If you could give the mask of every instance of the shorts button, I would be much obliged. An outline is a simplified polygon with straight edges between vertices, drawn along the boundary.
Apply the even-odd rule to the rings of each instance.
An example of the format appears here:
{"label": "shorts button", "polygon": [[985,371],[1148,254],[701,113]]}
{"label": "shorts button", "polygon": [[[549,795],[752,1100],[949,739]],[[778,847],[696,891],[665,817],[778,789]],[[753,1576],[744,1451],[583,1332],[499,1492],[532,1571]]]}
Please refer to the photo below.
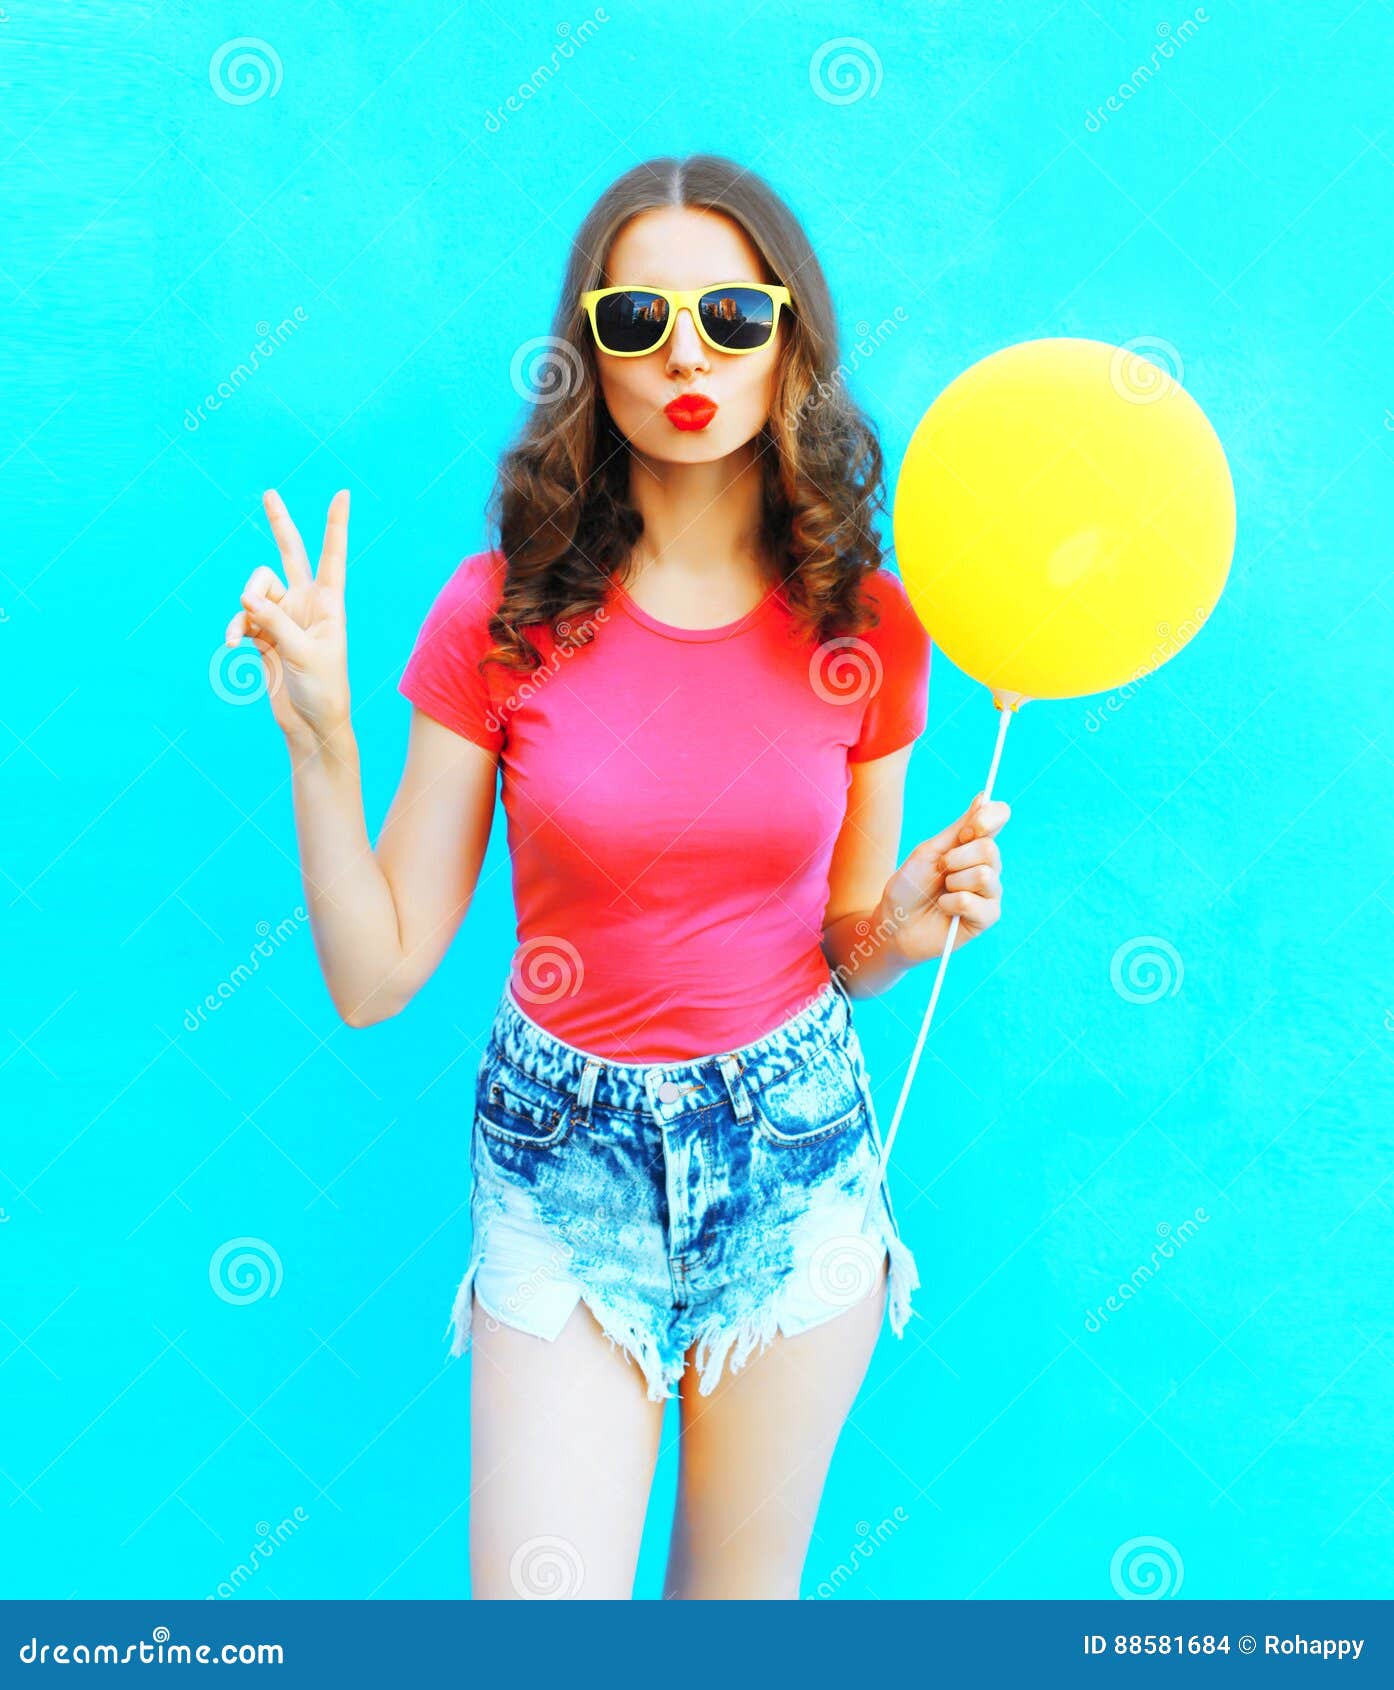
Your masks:
{"label": "shorts button", "polygon": [[657,1087],[657,1096],[663,1103],[670,1103],[676,1101],[681,1094],[681,1088],[671,1080],[665,1080]]}

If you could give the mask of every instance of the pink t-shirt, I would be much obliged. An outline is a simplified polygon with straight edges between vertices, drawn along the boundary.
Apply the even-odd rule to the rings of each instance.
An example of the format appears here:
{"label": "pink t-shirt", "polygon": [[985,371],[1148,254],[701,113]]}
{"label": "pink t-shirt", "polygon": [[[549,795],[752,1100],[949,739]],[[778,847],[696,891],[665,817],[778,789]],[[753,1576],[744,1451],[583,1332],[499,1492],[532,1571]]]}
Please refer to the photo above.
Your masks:
{"label": "pink t-shirt", "polygon": [[485,621],[503,593],[504,555],[491,550],[465,558],[438,593],[399,683],[399,690],[436,721],[500,754],[518,928],[509,982],[528,1015],[560,1040],[616,1062],[663,1062],[722,1053],[754,1041],[801,1009],[830,976],[821,945],[831,855],[845,816],[850,762],[882,756],[919,737],[926,720],[931,643],[897,576],[879,569],[865,581],[881,612],[879,627],[824,644],[794,639],[788,601],[777,590],[745,617],[717,628],[683,629],[655,620],[613,579],[590,645],[567,651],[544,625],[527,629],[545,664],[530,677],[493,661],[480,673],[475,663],[491,643]]}

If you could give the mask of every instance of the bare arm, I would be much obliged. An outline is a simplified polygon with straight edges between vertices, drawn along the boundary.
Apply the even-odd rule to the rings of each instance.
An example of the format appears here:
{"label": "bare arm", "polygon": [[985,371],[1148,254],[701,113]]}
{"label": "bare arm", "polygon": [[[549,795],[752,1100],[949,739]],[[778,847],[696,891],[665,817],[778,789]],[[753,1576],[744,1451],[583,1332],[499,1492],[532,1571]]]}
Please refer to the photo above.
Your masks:
{"label": "bare arm", "polygon": [[846,818],[835,846],[830,871],[830,895],[823,926],[823,953],[853,998],[881,994],[918,962],[941,956],[952,916],[961,916],[955,950],[1000,918],[1000,853],[994,837],[1009,817],[1009,806],[997,801],[975,806],[939,833],[917,845],[897,869],[907,768],[912,748],[908,745],[881,758],[852,763]]}
{"label": "bare arm", "polygon": [[911,748],[907,746],[882,758],[852,763],[846,816],[835,847],[830,868],[830,896],[824,920],[823,949],[829,964],[853,997],[873,996],[888,989],[911,965],[888,944],[892,926],[875,914],[888,879],[895,868],[903,819],[904,784]]}
{"label": "bare arm", "polygon": [[265,565],[252,573],[225,637],[230,645],[248,636],[262,654],[272,709],[291,755],[293,799],[304,884],[316,948],[331,998],[344,1021],[359,1028],[397,1014],[435,971],[467,910],[490,835],[497,778],[497,755],[414,709],[406,765],[375,850],[367,833],[358,750],[350,718],[343,597],[349,495],[342,491],[331,504],[319,569],[312,575],[303,544],[278,496],[268,492],[264,501],[285,569],[286,581]]}
{"label": "bare arm", "polygon": [[497,776],[496,755],[414,709],[406,765],[374,851],[366,828],[357,745],[347,724],[334,743],[292,748],[294,804],[308,908],[321,967],[336,1008],[349,1026],[364,1027],[397,1014],[436,971],[469,906],[491,832]]}

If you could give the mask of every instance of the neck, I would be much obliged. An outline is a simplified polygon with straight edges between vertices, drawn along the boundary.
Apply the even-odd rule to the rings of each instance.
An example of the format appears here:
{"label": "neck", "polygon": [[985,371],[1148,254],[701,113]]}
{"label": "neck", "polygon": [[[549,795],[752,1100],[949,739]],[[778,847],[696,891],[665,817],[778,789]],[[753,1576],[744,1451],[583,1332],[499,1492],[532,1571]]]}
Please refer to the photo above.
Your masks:
{"label": "neck", "polygon": [[643,519],[643,531],[627,563],[631,577],[642,572],[650,578],[729,580],[733,571],[764,581],[768,575],[762,539],[762,481],[753,442],[719,460],[695,464],[665,463],[631,451],[630,498]]}

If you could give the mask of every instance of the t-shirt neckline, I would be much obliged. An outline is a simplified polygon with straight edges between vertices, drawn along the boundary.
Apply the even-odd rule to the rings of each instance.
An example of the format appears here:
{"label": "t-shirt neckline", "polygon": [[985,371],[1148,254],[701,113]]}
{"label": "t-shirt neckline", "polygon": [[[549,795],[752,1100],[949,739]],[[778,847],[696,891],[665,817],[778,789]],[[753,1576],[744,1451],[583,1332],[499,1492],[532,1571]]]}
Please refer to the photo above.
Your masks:
{"label": "t-shirt neckline", "polygon": [[612,572],[610,580],[616,599],[633,620],[648,631],[673,640],[688,642],[711,642],[732,638],[755,625],[772,610],[780,597],[780,587],[773,587],[749,612],[726,624],[708,628],[686,628],[664,622],[653,616],[633,599],[616,574]]}

